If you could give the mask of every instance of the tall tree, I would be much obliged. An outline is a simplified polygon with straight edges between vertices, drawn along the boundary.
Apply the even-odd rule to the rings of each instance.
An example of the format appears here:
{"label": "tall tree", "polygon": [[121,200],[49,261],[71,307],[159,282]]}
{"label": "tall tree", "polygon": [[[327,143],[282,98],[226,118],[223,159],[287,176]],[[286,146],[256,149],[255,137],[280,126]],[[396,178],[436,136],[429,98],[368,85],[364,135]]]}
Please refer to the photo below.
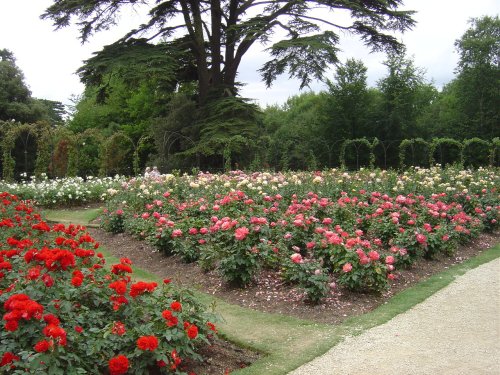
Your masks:
{"label": "tall tree", "polygon": [[[403,32],[411,28],[415,22],[411,17],[414,12],[400,10],[403,0],[339,0],[335,1],[315,0],[288,1],[280,0],[261,1],[257,0],[206,0],[202,1],[184,0],[131,0],[127,1],[105,0],[98,1],[76,0],[56,0],[41,17],[53,20],[56,27],[61,28],[70,24],[75,16],[80,29],[82,42],[86,41],[93,33],[107,29],[118,21],[119,13],[123,8],[143,5],[149,9],[149,18],[147,22],[132,30],[114,45],[122,47],[140,40],[149,43],[159,39],[186,47],[196,68],[199,102],[205,103],[213,93],[217,97],[236,94],[237,73],[243,57],[255,43],[268,43],[279,28],[286,33],[285,39],[274,42],[268,49],[272,59],[264,64],[260,71],[267,85],[271,85],[276,77],[285,72],[301,81],[301,87],[307,86],[313,78],[320,78],[328,65],[337,62],[338,30],[356,34],[373,50],[399,50],[402,46],[391,33],[395,31]],[[346,24],[336,23],[335,15],[350,12],[352,22]],[[87,78],[92,76],[91,68]]]}
{"label": "tall tree", "polygon": [[2,48],[0,51],[0,120],[13,120],[25,122],[30,120],[32,116],[32,111],[30,107],[31,93],[24,81],[24,76],[22,71],[17,67],[15,58],[12,52]]}
{"label": "tall tree", "polygon": [[65,121],[68,114],[66,107],[62,102],[45,99],[34,98],[35,101],[45,108],[46,116],[45,114],[46,119],[52,126],[56,126],[63,125]]}
{"label": "tall tree", "polygon": [[415,66],[412,60],[408,59],[404,53],[390,53],[387,59],[384,63],[388,69],[388,75],[378,82],[378,87],[383,96],[384,118],[380,120],[381,127],[378,132],[381,139],[388,140],[396,140],[406,138],[414,138],[419,135],[419,131],[416,126],[418,117],[426,107],[430,104],[437,94],[437,92],[432,85],[426,82],[423,70]]}
{"label": "tall tree", "polygon": [[364,126],[367,114],[367,107],[369,98],[367,86],[367,69],[361,60],[348,59],[345,64],[338,67],[336,73],[334,82],[328,81],[329,92],[331,96],[332,119],[332,123],[336,123],[335,136],[338,137],[342,134],[345,138],[355,139],[365,134]]}
{"label": "tall tree", "polygon": [[33,123],[37,121],[43,120],[47,121],[53,125],[61,124],[63,119],[61,111],[63,107],[62,103],[48,100],[32,98],[31,92],[24,81],[24,75],[20,68],[16,65],[16,60],[13,53],[6,49],[0,49],[0,120],[7,121],[16,121],[26,123]]}
{"label": "tall tree", "polygon": [[500,23],[498,16],[494,17],[486,16],[470,20],[471,27],[454,43],[460,57],[456,71],[458,74],[456,79],[457,93],[461,109],[466,119],[463,125],[469,135],[489,139],[500,135],[499,125],[500,117]]}

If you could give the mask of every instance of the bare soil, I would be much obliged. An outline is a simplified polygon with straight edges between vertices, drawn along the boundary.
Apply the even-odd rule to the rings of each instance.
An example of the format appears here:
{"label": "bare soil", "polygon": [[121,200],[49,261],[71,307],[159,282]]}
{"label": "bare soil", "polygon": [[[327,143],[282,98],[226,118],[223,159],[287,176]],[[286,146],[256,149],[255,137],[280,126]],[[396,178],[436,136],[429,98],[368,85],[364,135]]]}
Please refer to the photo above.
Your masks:
{"label": "bare soil", "polygon": [[[228,286],[215,271],[205,273],[195,264],[186,264],[177,256],[167,257],[145,242],[124,234],[113,235],[96,228],[89,228],[90,234],[115,256],[130,258],[135,266],[141,268],[162,278],[169,278],[177,285],[193,288],[217,297],[230,303],[265,312],[281,314],[328,324],[338,324],[348,318],[369,312],[387,301],[395,294],[441,271],[475,256],[500,241],[500,233],[484,234],[470,243],[461,247],[450,257],[444,257],[434,260],[419,260],[410,269],[397,271],[397,279],[393,281],[390,289],[380,295],[372,294],[354,293],[342,288],[332,289],[326,299],[320,305],[311,305],[304,302],[304,292],[282,282],[277,271],[262,270],[253,284],[243,289]],[[217,341],[202,354],[206,359],[205,363],[196,365],[190,364],[189,371],[193,371],[197,374],[224,374],[248,365],[258,358],[257,354],[240,348],[223,341]]]}

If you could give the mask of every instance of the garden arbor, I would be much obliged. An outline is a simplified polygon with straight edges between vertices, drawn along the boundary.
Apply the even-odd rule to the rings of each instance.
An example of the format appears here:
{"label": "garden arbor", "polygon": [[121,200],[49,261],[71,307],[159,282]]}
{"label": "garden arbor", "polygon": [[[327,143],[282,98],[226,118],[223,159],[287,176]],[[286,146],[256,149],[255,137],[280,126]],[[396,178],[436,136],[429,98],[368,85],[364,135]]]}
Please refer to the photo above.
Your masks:
{"label": "garden arbor", "polygon": [[2,172],[4,180],[10,180],[21,177],[22,173],[26,176],[46,172],[49,163],[50,145],[50,126],[46,123],[40,122],[35,124],[28,124],[10,123],[6,127],[4,123],[5,128],[1,145],[2,151]]}
{"label": "garden arbor", "polygon": [[[171,155],[170,150],[180,142],[195,142],[188,137],[176,131],[165,131],[160,143],[149,134],[135,140],[123,132],[117,132],[107,138],[99,129],[88,129],[81,133],[76,134],[63,127],[53,129],[46,123],[24,124],[9,122],[0,122],[0,169],[3,179],[10,180],[45,174],[50,178],[72,176],[102,176],[118,174],[131,175],[139,175],[147,163],[160,162],[159,166],[166,172]],[[222,143],[213,146],[210,154],[221,158],[222,166],[226,172],[239,166],[240,162],[254,169],[260,169],[264,166],[280,170],[295,169],[304,169],[315,170],[324,165],[314,153],[312,148],[299,147],[293,138],[282,137],[280,144],[262,136],[252,141],[248,138],[237,135],[223,139],[214,136],[210,141]],[[429,167],[437,163],[443,165],[458,164],[468,168],[476,168],[489,165],[500,166],[500,137],[489,141],[477,138],[467,139],[462,141],[446,138],[437,138],[430,140],[416,138],[399,141],[399,165],[401,169],[413,166]],[[389,149],[392,155],[397,147],[397,141],[381,141],[377,139],[358,138],[344,140],[338,153],[339,162],[334,164],[349,169],[387,167]],[[176,154],[185,158],[184,170],[188,171],[200,167],[200,153],[194,153],[195,148]],[[252,150],[243,161],[240,156],[243,148]],[[329,151],[334,152],[340,143],[330,145]],[[332,155],[328,154],[328,167],[334,167],[330,164]],[[155,159],[150,154],[156,151]],[[312,144],[319,144],[319,140],[315,140]]]}

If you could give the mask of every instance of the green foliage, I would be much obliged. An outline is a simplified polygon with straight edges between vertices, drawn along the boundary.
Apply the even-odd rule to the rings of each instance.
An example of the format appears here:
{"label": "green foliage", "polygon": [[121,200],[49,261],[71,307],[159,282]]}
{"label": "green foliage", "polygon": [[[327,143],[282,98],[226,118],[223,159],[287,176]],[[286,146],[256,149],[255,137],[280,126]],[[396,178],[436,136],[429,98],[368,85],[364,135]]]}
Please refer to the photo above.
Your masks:
{"label": "green foliage", "polygon": [[251,144],[248,140],[257,138],[259,133],[259,114],[258,107],[254,104],[250,104],[247,100],[233,96],[229,96],[224,98],[214,100],[209,102],[198,111],[197,115],[198,119],[196,125],[200,130],[200,137],[196,146],[187,151],[187,154],[199,153],[207,156],[216,155],[221,155],[227,165],[213,165],[211,167],[225,167],[232,170],[232,163],[237,163],[241,165],[250,163],[252,161],[247,159],[250,156]]}
{"label": "green foliage", "polygon": [[114,234],[123,233],[125,228],[123,210],[118,209],[113,211],[106,210],[101,217],[100,227],[104,229],[105,231],[110,232]]}
{"label": "green foliage", "polygon": [[324,126],[328,120],[325,109],[328,105],[326,94],[316,94],[311,92],[290,97],[282,107],[269,107],[264,110],[263,118],[264,128],[271,136],[272,147],[268,147],[269,151],[268,161],[273,163],[277,167],[283,169],[307,169],[316,164],[315,169],[323,166],[327,162],[320,162],[319,160],[331,161],[335,154],[333,146],[329,143],[330,136],[326,137],[327,130]]}
{"label": "green foliage", "polygon": [[306,299],[313,304],[318,304],[327,296],[330,291],[330,288],[328,284],[329,280],[328,272],[322,268],[318,262],[313,260],[298,262],[287,260],[284,265],[284,268],[282,276],[285,281],[298,285],[306,294]]}
{"label": "green foliage", "polygon": [[324,33],[311,36],[297,37],[296,35],[290,39],[280,41],[272,45],[268,50],[273,59],[263,65],[260,71],[267,86],[270,87],[273,81],[287,70],[290,78],[299,78],[301,89],[309,85],[313,78],[320,80],[323,78],[322,74],[330,64],[334,64],[338,62],[337,54],[339,49],[335,47],[339,41],[338,35],[330,31],[325,31]]}
{"label": "green foliage", "polygon": [[[263,65],[261,71],[268,85],[287,69],[291,76],[300,78],[302,87],[307,85],[312,77],[321,77],[329,63],[336,62],[339,37],[334,31],[321,31],[321,27],[325,22],[334,29],[347,30],[359,36],[368,48],[374,51],[401,49],[401,43],[390,33],[394,31],[403,32],[412,28],[415,22],[412,18],[413,12],[401,10],[402,0],[388,2],[378,1],[355,4],[343,1],[338,3],[308,0],[289,2],[273,2],[266,6],[259,2],[235,3],[230,4],[193,2],[188,5],[181,1],[159,1],[150,7],[149,20],[130,32],[126,36],[102,51],[89,63],[90,73],[85,76],[92,81],[113,64],[128,69],[126,56],[132,56],[132,60],[147,59],[147,55],[155,56],[154,62],[159,62],[157,69],[173,70],[177,81],[187,69],[176,70],[169,65],[176,65],[176,51],[185,51],[187,66],[195,66],[199,103],[203,104],[209,101],[212,93],[217,91],[219,99],[229,92],[231,96],[237,92],[236,78],[242,58],[255,43],[266,44],[277,28],[283,28],[288,33],[284,40],[279,40],[269,48],[274,59]],[[117,22],[120,10],[135,3],[89,3],[83,0],[64,0],[53,3],[41,17],[52,19],[57,28],[68,26],[76,15],[80,26],[81,38],[84,43],[93,33],[98,32]],[[319,8],[327,15],[328,11],[339,9],[351,11],[352,24],[338,27],[333,21],[310,15]],[[166,53],[161,53],[163,47],[170,44],[173,48]],[[159,38],[163,43],[150,43]],[[209,22],[210,32],[206,29]]]}
{"label": "green foliage", "polygon": [[484,140],[477,138],[473,138],[464,140],[463,144],[462,153],[462,162],[465,167],[470,167],[477,168],[481,166],[485,166],[490,164],[491,160],[491,154],[492,144]]}
{"label": "green foliage", "polygon": [[196,104],[186,93],[176,93],[166,107],[167,116],[157,118],[152,121],[151,132],[157,154],[157,158],[154,162],[161,170],[169,170],[177,168],[187,168],[191,162],[191,166],[195,164],[194,158],[187,157],[176,159],[172,155],[176,153],[180,153],[196,145],[195,140],[199,137],[197,128],[195,126]]}
{"label": "green foliage", "polygon": [[405,50],[401,53],[392,53],[388,55],[388,59],[384,63],[388,69],[388,75],[378,82],[378,86],[383,96],[383,109],[385,113],[385,120],[382,120],[382,127],[379,138],[384,140],[395,139],[412,138],[418,135],[417,123],[416,120],[420,113],[431,103],[436,91],[429,84],[425,82],[423,70],[414,66],[413,61],[405,57]]}
{"label": "green foliage", "polygon": [[32,98],[31,93],[24,81],[24,77],[23,73],[16,64],[16,60],[13,53],[6,49],[0,49],[0,121],[15,121],[25,123],[32,123],[43,120],[50,120],[53,125],[62,123],[62,119],[57,116],[54,111],[56,107],[60,109],[63,103]]}

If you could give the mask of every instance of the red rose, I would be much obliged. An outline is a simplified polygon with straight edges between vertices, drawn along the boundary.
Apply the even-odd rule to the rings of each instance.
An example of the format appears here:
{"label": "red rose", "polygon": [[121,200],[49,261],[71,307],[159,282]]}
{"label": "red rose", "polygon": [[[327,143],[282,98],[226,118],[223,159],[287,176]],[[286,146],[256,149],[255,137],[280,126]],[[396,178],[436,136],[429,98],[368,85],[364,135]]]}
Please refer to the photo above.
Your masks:
{"label": "red rose", "polygon": [[41,340],[34,346],[34,350],[39,353],[45,352],[50,349],[51,345],[51,344],[49,341],[45,340]]}
{"label": "red rose", "polygon": [[198,333],[198,329],[196,325],[192,324],[186,330],[188,336],[190,339],[194,339],[197,337]]}
{"label": "red rose", "polygon": [[17,330],[17,329],[19,325],[17,320],[10,320],[6,322],[5,326],[5,330],[12,332]]}
{"label": "red rose", "polygon": [[120,375],[125,374],[128,370],[129,366],[129,362],[127,357],[123,355],[119,355],[110,359],[108,364],[109,364],[110,375]]}
{"label": "red rose", "polygon": [[75,277],[72,278],[71,283],[73,286],[78,287],[82,285],[83,281],[84,280],[80,277],[75,276]]}
{"label": "red rose", "polygon": [[112,333],[120,336],[126,333],[125,325],[119,321],[117,322],[115,322],[112,329]]}
{"label": "red rose", "polygon": [[177,311],[177,312],[181,311],[182,307],[181,303],[177,301],[175,301],[171,303],[171,308],[173,311]]}
{"label": "red rose", "polygon": [[154,336],[141,336],[137,341],[137,347],[142,350],[147,351],[145,350],[154,351],[158,346],[158,339]]}
{"label": "red rose", "polygon": [[127,284],[123,281],[119,280],[121,281],[116,281],[109,284],[109,288],[114,289],[116,293],[120,295],[124,295],[126,293],[127,289]]}
{"label": "red rose", "polygon": [[59,325],[60,324],[60,320],[54,315],[52,314],[48,314],[44,316],[43,319],[47,324]]}
{"label": "red rose", "polygon": [[0,367],[10,364],[14,361],[18,361],[20,358],[12,353],[13,352],[5,352],[2,357],[1,361],[0,362]]}

